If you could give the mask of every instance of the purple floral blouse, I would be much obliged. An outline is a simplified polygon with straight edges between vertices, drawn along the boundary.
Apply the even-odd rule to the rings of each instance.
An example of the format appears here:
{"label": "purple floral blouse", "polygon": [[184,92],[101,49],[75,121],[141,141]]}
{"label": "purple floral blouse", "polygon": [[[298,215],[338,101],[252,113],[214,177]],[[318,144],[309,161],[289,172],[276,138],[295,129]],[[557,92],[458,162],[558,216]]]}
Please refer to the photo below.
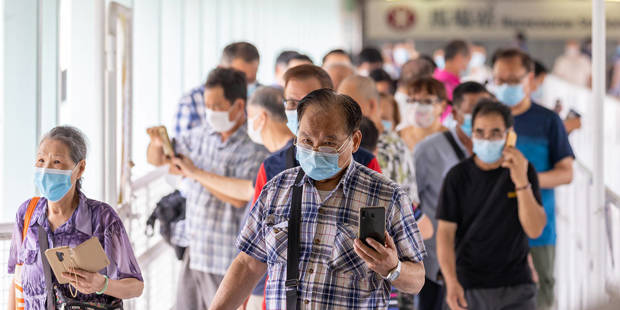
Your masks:
{"label": "purple floral blouse", "polygon": [[[87,199],[83,193],[79,192],[79,204],[69,220],[52,232],[47,219],[47,202],[46,198],[41,198],[32,216],[25,241],[21,241],[25,213],[28,206],[29,200],[23,203],[18,210],[11,245],[8,264],[8,274],[14,273],[16,264],[23,264],[22,271],[22,283],[26,309],[44,310],[46,301],[45,282],[38,241],[38,229],[45,229],[48,237],[49,248],[64,246],[74,247],[94,236],[99,239],[110,262],[108,266],[99,272],[114,280],[126,278],[135,278],[143,282],[142,275],[123,224],[116,212],[108,204],[94,200]],[[76,299],[83,301],[103,303],[111,303],[115,298],[104,294],[100,295],[93,294],[85,295],[78,292]],[[69,284],[59,285],[65,296],[70,297]],[[58,283],[52,271],[53,283]]]}

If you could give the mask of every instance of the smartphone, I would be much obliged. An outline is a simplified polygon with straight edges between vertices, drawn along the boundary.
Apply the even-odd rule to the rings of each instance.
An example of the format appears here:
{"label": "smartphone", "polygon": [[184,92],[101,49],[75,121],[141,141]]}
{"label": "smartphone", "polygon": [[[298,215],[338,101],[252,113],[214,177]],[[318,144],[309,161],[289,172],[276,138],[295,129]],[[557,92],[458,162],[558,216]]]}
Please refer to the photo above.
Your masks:
{"label": "smartphone", "polygon": [[372,238],[383,245],[385,242],[385,208],[381,207],[366,207],[360,209],[359,220],[359,230],[358,237],[364,244],[368,246],[365,238]]}
{"label": "smartphone", "polygon": [[165,155],[171,157],[172,157],[176,155],[175,153],[174,146],[170,140],[167,131],[166,127],[162,126],[158,127],[158,132],[163,141],[163,150]]}
{"label": "smartphone", "polygon": [[509,130],[506,140],[506,147],[516,147],[517,137],[517,135],[515,131],[513,130]]}

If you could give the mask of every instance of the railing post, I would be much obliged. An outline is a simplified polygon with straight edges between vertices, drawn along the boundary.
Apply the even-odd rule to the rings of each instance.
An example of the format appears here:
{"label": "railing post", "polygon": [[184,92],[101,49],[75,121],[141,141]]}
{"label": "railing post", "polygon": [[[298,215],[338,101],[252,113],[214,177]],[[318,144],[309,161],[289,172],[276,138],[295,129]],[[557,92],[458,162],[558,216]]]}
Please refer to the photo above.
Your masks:
{"label": "railing post", "polygon": [[585,284],[587,300],[587,305],[591,306],[603,304],[606,300],[605,291],[606,241],[604,216],[605,198],[604,167],[604,110],[605,88],[605,46],[606,34],[605,29],[606,25],[605,6],[604,0],[592,0],[592,41],[593,45],[592,58],[592,105],[594,134],[593,141],[594,156],[593,165],[593,193],[588,210],[589,227],[587,239],[588,251],[590,258],[588,269],[589,273],[588,280]]}

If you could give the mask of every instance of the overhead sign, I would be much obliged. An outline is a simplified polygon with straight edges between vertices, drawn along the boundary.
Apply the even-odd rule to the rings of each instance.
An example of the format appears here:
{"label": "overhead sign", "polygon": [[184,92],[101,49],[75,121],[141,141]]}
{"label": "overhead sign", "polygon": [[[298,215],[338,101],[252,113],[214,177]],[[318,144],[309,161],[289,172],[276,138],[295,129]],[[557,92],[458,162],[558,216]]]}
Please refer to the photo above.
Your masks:
{"label": "overhead sign", "polygon": [[[591,1],[576,0],[554,1],[550,0],[530,1],[441,0],[429,1],[414,0],[388,1],[370,0],[366,2],[366,35],[368,39],[408,39],[412,38],[437,39],[459,37],[470,39],[499,38],[507,39],[513,37],[516,31],[522,31],[530,38],[581,38],[591,35]],[[607,36],[611,38],[620,38],[620,2],[606,2],[607,21]]]}

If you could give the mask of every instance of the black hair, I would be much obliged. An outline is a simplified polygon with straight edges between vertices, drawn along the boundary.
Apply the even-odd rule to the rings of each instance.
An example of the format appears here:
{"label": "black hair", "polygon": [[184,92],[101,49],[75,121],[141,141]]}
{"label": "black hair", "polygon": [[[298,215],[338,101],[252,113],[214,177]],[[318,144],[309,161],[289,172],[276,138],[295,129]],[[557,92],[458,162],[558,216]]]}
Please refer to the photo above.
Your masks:
{"label": "black hair", "polygon": [[292,58],[299,54],[298,52],[290,50],[287,50],[283,51],[277,56],[276,61],[276,66],[281,64],[288,65],[288,64]]}
{"label": "black hair", "polygon": [[222,58],[222,62],[229,64],[235,59],[240,58],[244,60],[242,61],[248,62],[259,61],[260,57],[259,53],[256,47],[250,43],[246,42],[235,42],[228,45],[223,49]]}
{"label": "black hair", "polygon": [[390,86],[389,91],[391,94],[394,93],[395,89],[395,82],[391,77],[385,70],[381,68],[378,68],[373,70],[369,73],[369,77],[377,83],[378,82],[388,82]]}
{"label": "black hair", "polygon": [[466,41],[460,40],[453,40],[448,43],[444,48],[444,57],[446,61],[450,60],[457,56],[458,55],[462,55],[466,56],[470,54],[469,46]]}
{"label": "black hair", "polygon": [[508,59],[516,57],[520,59],[522,65],[526,70],[527,73],[531,72],[534,68],[534,64],[532,58],[525,52],[520,49],[516,48],[508,48],[506,49],[500,49],[495,52],[492,58],[492,65],[494,66],[497,61],[501,59]]}
{"label": "black hair", "polygon": [[362,114],[359,104],[353,99],[347,95],[339,94],[334,90],[327,88],[321,88],[311,92],[302,99],[297,107],[297,111],[299,122],[302,120],[304,113],[309,106],[315,105],[319,105],[322,111],[335,107],[341,110],[345,119],[346,129],[347,134],[351,135],[357,130],[359,130]]}
{"label": "black hair", "polygon": [[472,124],[475,124],[475,119],[479,116],[494,114],[501,116],[503,118],[506,129],[511,128],[514,123],[514,118],[509,107],[496,100],[497,99],[481,98],[477,103],[473,110],[472,115]]}
{"label": "black hair", "polygon": [[537,60],[534,60],[534,74],[536,78],[542,74],[547,74],[548,72],[548,70],[545,65],[541,62]]}
{"label": "black hair", "polygon": [[453,93],[453,100],[452,102],[453,106],[459,107],[463,101],[466,94],[471,94],[488,93],[488,90],[481,84],[473,81],[470,81],[459,84],[454,90]]}
{"label": "black hair", "polygon": [[377,48],[373,47],[366,47],[362,49],[358,55],[357,60],[357,65],[359,65],[363,63],[383,63],[383,58],[381,53]]}
{"label": "black hair", "polygon": [[379,134],[378,130],[374,123],[368,118],[364,116],[360,123],[360,129],[362,136],[360,147],[373,152],[377,149],[378,138]]}
{"label": "black hair", "polygon": [[322,63],[325,64],[325,62],[328,57],[328,56],[336,54],[346,55],[349,59],[351,58],[349,54],[345,51],[342,49],[334,49],[325,54],[325,55],[322,59]]}
{"label": "black hair", "polygon": [[238,99],[242,99],[245,101],[247,98],[247,87],[246,78],[244,73],[230,68],[221,68],[221,67],[212,70],[209,74],[204,88],[210,89],[219,86],[223,89],[224,97],[229,101],[231,105]]}
{"label": "black hair", "polygon": [[296,60],[307,61],[311,63],[309,64],[314,64],[311,58],[308,56],[304,54],[299,54],[299,53],[295,55],[288,61],[295,59]]}
{"label": "black hair", "polygon": [[386,81],[391,83],[392,82],[392,78],[391,77],[385,70],[381,68],[378,68],[373,70],[369,73],[369,77],[375,81],[375,82]]}

